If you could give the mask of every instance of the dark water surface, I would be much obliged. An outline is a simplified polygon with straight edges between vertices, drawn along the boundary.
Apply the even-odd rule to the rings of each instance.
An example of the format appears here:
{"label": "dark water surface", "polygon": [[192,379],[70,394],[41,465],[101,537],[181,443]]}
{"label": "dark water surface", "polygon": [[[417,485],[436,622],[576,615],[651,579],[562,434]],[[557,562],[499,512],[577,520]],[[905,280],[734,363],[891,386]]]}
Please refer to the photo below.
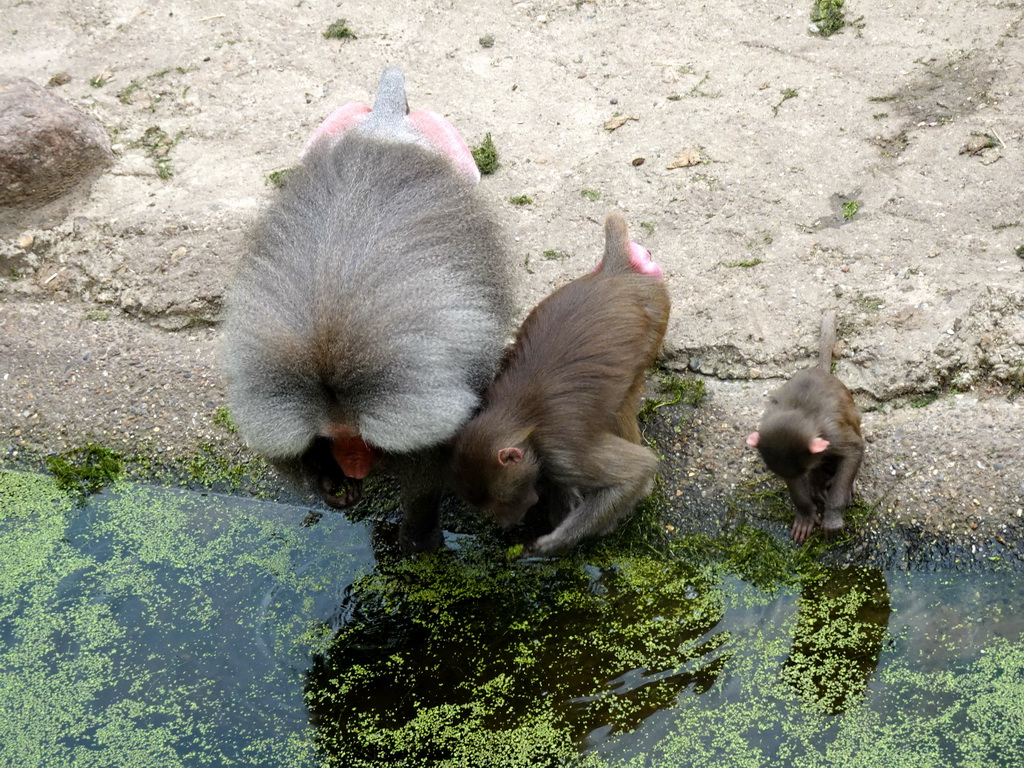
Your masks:
{"label": "dark water surface", "polygon": [[54,768],[65,766],[503,766],[1015,766],[1024,764],[1024,578],[1018,573],[892,573],[869,569],[834,571],[822,580],[765,593],[720,570],[640,548],[553,561],[507,562],[503,549],[468,536],[450,536],[448,552],[406,561],[374,558],[369,528],[333,513],[306,527],[308,509],[205,494],[132,486],[105,493],[78,509],[44,477],[0,471],[0,766]]}

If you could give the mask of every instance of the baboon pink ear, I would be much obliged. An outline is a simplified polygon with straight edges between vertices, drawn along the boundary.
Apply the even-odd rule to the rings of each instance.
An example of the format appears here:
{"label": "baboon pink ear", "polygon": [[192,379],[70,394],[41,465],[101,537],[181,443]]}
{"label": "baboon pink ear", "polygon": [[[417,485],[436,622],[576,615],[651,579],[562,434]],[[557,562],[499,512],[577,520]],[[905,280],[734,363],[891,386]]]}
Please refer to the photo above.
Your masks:
{"label": "baboon pink ear", "polygon": [[812,454],[823,453],[829,446],[829,441],[819,437],[817,437],[812,439],[809,445],[809,450]]}
{"label": "baboon pink ear", "polygon": [[749,435],[746,440],[746,445],[753,447],[757,447],[760,438],[759,433],[755,431]]}
{"label": "baboon pink ear", "polygon": [[499,450],[497,455],[499,464],[503,466],[520,462],[523,458],[523,454],[522,450],[516,447],[508,447]]}

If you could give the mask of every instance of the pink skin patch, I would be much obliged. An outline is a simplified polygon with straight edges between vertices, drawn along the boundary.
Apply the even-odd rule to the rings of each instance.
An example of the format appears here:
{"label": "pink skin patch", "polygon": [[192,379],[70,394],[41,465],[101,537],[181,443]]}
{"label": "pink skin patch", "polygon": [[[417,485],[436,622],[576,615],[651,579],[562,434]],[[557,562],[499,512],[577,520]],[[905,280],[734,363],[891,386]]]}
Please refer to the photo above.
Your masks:
{"label": "pink skin patch", "polygon": [[[450,159],[458,171],[475,183],[480,181],[480,172],[469,148],[455,127],[440,114],[426,110],[416,110],[406,116],[405,121],[412,132],[421,136],[431,148]],[[318,126],[305,145],[302,154],[306,154],[310,148],[323,138],[336,138],[344,132],[362,123],[372,111],[370,107],[359,103],[350,103],[339,107]]]}
{"label": "pink skin patch", "polygon": [[[634,242],[628,242],[627,246],[630,256],[630,263],[633,270],[638,273],[652,276],[658,279],[663,279],[663,273],[661,269],[653,260],[648,250]],[[591,272],[594,273],[600,271],[603,266],[603,257]]]}
{"label": "pink skin patch", "polygon": [[308,140],[303,150],[302,155],[306,154],[312,146],[325,137],[335,137],[363,121],[370,114],[371,110],[367,105],[359,103],[348,103],[337,108],[318,126]]}
{"label": "pink skin patch", "polygon": [[469,148],[455,127],[446,119],[438,113],[426,110],[416,110],[407,115],[407,120],[428,140],[435,150],[450,158],[458,170],[476,184],[480,179],[480,172]]}
{"label": "pink skin patch", "polygon": [[351,437],[335,437],[331,442],[332,454],[346,477],[360,480],[366,478],[373,466],[379,458],[377,451],[371,447],[359,436]]}
{"label": "pink skin patch", "polygon": [[635,271],[641,274],[651,275],[660,279],[663,275],[661,268],[653,261],[650,253],[645,248],[634,242],[629,242],[627,246],[629,250],[630,254],[631,265]]}

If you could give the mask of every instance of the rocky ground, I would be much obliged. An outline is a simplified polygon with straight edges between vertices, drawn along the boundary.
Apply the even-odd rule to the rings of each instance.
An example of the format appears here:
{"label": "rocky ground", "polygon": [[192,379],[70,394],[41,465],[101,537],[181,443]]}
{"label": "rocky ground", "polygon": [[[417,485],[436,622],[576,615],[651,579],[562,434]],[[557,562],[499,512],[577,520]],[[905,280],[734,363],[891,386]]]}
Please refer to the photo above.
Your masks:
{"label": "rocky ground", "polygon": [[[268,175],[293,166],[309,132],[340,102],[370,101],[380,70],[389,63],[405,68],[411,105],[444,112],[473,146],[490,133],[502,165],[481,183],[506,226],[524,275],[523,309],[596,262],[605,212],[618,208],[667,273],[675,303],[665,355],[672,368],[701,375],[710,395],[688,424],[664,438],[669,497],[716,520],[763,467],[743,441],[758,420],[767,392],[813,359],[820,313],[830,307],[840,316],[840,374],[862,407],[869,448],[858,493],[877,508],[874,531],[897,521],[899,535],[950,538],[977,553],[1016,551],[1024,505],[1024,160],[1024,5],[1004,0],[844,5],[847,27],[827,39],[809,29],[812,4],[716,3],[411,0],[337,7],[313,3],[218,4],[197,0],[159,4],[48,1],[9,4],[1,10],[0,72],[29,78],[100,122],[109,134],[115,161],[92,184],[42,208],[9,207],[0,213],[0,460],[11,466],[92,441],[173,463],[204,449],[245,456],[214,416],[225,401],[215,331],[221,302],[250,223],[273,192]],[[326,39],[323,32],[341,17],[355,38]]]}

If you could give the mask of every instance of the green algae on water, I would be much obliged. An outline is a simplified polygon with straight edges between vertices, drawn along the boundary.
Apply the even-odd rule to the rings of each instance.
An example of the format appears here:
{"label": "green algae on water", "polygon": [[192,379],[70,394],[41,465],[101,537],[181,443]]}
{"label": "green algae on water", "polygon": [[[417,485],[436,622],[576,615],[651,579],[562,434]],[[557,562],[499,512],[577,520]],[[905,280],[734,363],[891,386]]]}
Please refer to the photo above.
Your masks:
{"label": "green algae on water", "polygon": [[0,741],[0,764],[28,768],[69,768],[85,765],[106,768],[265,765],[313,766],[314,758],[300,691],[294,685],[294,669],[303,669],[317,636],[311,631],[336,602],[324,585],[338,585],[338,573],[356,577],[369,558],[332,540],[327,523],[312,531],[292,524],[269,506],[243,502],[220,506],[212,496],[117,486],[80,508],[47,477],[0,470],[0,630],[5,640],[0,646],[0,716],[6,736]]}
{"label": "green algae on water", "polygon": [[[710,687],[721,667],[715,651],[723,639],[701,640],[721,614],[721,598],[697,572],[647,556],[632,557],[599,567],[574,559],[508,562],[476,544],[461,549],[394,563],[355,583],[342,611],[355,619],[339,632],[329,652],[316,660],[306,689],[323,753],[331,755],[329,765],[373,766],[384,753],[397,766],[429,764],[440,766],[547,766],[578,760],[578,745],[592,727],[608,722],[616,733],[634,729],[648,713],[669,704],[686,686]],[[612,669],[679,669],[658,681],[607,687]]]}
{"label": "green algae on water", "polygon": [[510,560],[507,538],[450,533],[446,551],[397,560],[383,546],[372,557],[368,529],[328,513],[312,528],[301,525],[309,509],[117,484],[80,507],[48,477],[0,471],[0,717],[5,725],[0,764],[31,768],[260,765],[430,768],[620,768],[789,765],[853,768],[949,765],[1014,767],[1024,735],[1024,577],[1020,574],[921,574],[826,568],[819,551],[751,527],[670,545],[657,518],[664,501],[656,497],[616,533],[560,558]]}

